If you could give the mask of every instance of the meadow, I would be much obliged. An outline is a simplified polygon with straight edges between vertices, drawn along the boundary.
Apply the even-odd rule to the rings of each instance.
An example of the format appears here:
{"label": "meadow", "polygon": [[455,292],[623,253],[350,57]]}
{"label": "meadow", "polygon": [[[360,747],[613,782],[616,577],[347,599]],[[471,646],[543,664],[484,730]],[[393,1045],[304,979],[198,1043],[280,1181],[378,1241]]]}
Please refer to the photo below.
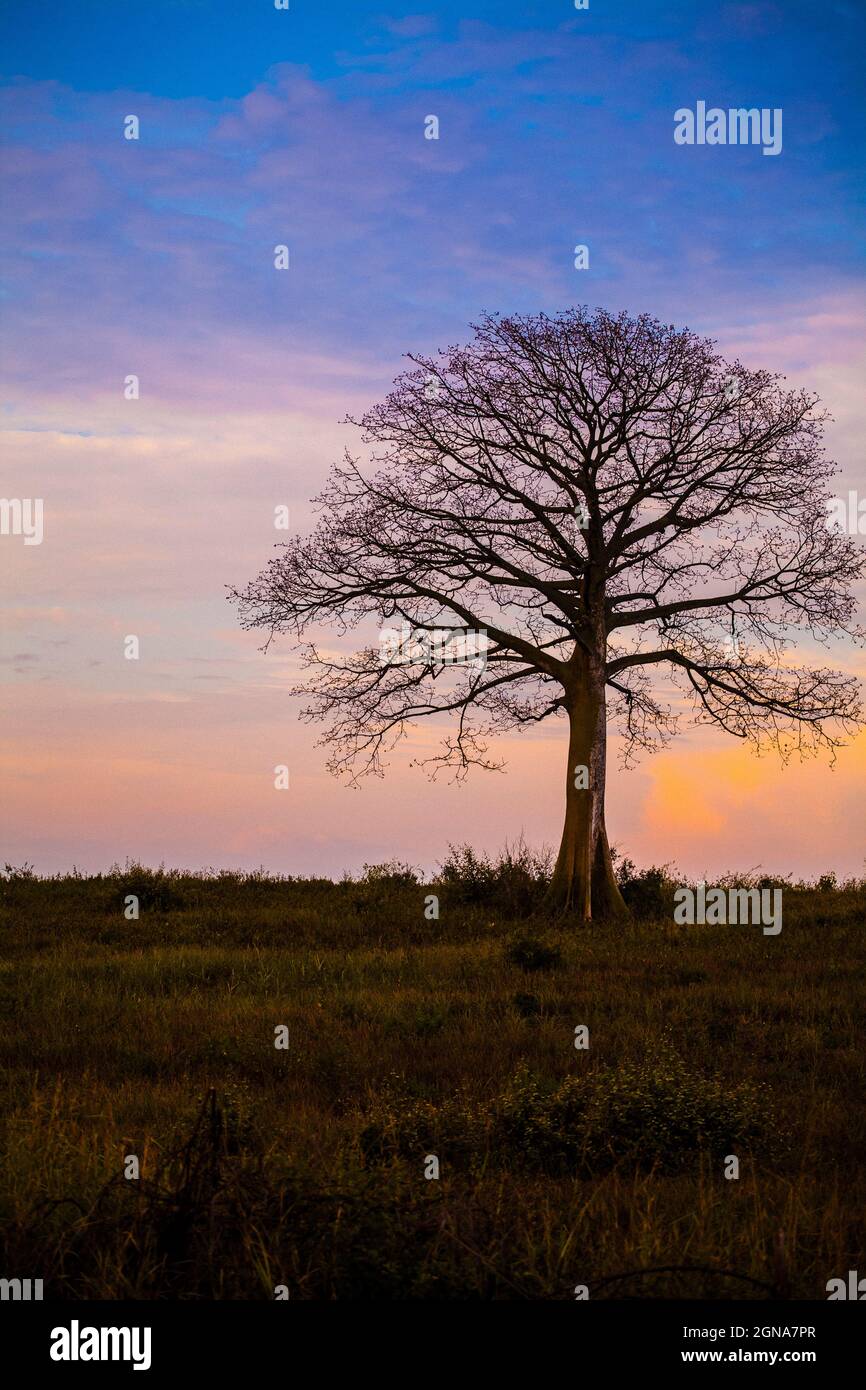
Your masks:
{"label": "meadow", "polygon": [[[784,930],[769,938],[756,926],[676,926],[668,874],[618,864],[632,922],[583,926],[541,914],[546,865],[520,846],[493,863],[467,849],[452,850],[433,883],[394,863],[339,882],[235,873],[169,873],[128,865],[101,876],[36,877],[27,865],[0,879],[0,1275],[44,1279],[47,1299],[334,1299],[571,1300],[582,1285],[592,1298],[826,1299],[826,1281],[866,1267],[863,940],[866,882],[784,883]],[[130,895],[138,898],[139,920],[124,916]]]}

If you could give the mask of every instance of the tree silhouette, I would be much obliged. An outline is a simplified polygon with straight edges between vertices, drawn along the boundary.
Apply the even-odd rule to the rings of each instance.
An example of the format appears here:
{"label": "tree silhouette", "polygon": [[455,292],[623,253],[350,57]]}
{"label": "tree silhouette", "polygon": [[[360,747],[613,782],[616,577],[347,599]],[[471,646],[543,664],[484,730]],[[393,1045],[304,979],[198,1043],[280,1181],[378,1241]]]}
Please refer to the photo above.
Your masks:
{"label": "tree silhouette", "polygon": [[[382,770],[382,754],[420,717],[450,713],[455,719],[432,763],[465,772],[474,764],[492,768],[487,742],[498,732],[561,715],[569,724],[564,831],[551,885],[550,900],[587,918],[626,911],[613,874],[604,813],[608,724],[623,734],[623,760],[670,737],[690,702],[697,722],[716,724],[742,740],[772,740],[784,756],[834,747],[857,726],[861,712],[856,681],[834,669],[802,667],[790,662],[791,639],[800,632],[823,644],[844,633],[855,638],[853,584],[865,566],[854,540],[826,527],[831,472],[821,441],[826,415],[809,392],[785,390],[779,376],[722,360],[711,341],[640,316],[574,309],[555,316],[484,316],[471,343],[428,357],[414,355],[388,397],[355,422],[375,448],[367,468],[347,454],[317,500],[322,514],[311,536],[292,540],[235,599],[243,626],[294,636],[309,674],[300,689],[313,697],[303,717],[326,721],[331,770],[354,777]],[[343,634],[368,617],[429,637],[413,650],[369,646],[345,658],[303,640],[310,629],[333,623]],[[485,660],[450,668],[430,636],[442,628],[486,635]],[[650,677],[659,666],[672,680],[664,699]]]}

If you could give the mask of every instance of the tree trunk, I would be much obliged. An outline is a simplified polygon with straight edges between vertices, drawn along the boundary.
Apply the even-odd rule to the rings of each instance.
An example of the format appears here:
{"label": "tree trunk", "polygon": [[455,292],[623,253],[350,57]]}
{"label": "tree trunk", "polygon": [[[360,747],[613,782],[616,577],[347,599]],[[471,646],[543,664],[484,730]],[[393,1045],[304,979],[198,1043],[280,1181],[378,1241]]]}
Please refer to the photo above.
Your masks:
{"label": "tree trunk", "polygon": [[585,673],[568,697],[569,733],[565,822],[561,844],[547,897],[547,905],[556,909],[572,911],[585,921],[595,918],[628,916],[628,910],[614,876],[604,818],[607,731],[604,680],[603,673]]}

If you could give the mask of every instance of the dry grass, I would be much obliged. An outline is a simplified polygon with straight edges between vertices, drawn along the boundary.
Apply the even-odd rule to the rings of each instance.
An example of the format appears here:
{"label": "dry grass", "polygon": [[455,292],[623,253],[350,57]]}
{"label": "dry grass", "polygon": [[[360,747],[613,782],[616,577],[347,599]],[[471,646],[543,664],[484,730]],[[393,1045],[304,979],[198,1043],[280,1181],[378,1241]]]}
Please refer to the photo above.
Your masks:
{"label": "dry grass", "polygon": [[[269,1298],[284,1283],[293,1298],[570,1298],[581,1283],[595,1296],[826,1297],[826,1280],[864,1265],[863,885],[787,888],[782,935],[765,939],[758,927],[674,927],[670,914],[615,927],[536,926],[507,913],[531,907],[531,886],[445,876],[440,921],[424,918],[425,887],[395,869],[362,882],[277,881],[255,876],[159,876],[135,868],[99,879],[9,877],[3,886],[0,1068],[2,1269],[5,1277],[44,1277],[49,1296],[97,1298]],[[521,957],[514,940],[539,932],[548,955]],[[123,919],[123,897],[137,890],[143,906],[138,923]],[[732,1151],[740,1156],[741,1178],[725,1181],[722,1159]],[[122,1177],[124,1155],[141,1159],[140,1182]],[[589,1052],[572,1046],[577,1024],[590,1026]],[[440,1159],[440,1181],[423,1178],[427,1153]],[[278,1024],[289,1028],[289,1051],[273,1048]]]}

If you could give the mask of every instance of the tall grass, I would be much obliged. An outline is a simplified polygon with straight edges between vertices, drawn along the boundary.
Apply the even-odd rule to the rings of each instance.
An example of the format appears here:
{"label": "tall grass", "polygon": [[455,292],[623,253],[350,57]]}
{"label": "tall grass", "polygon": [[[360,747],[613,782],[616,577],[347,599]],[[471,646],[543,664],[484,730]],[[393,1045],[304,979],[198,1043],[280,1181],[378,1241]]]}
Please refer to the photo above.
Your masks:
{"label": "tall grass", "polygon": [[[766,939],[758,927],[675,927],[670,872],[619,865],[636,917],[624,926],[579,927],[537,917],[549,864],[519,846],[497,861],[455,848],[429,884],[409,865],[370,866],[358,880],[303,880],[255,874],[154,872],[132,864],[104,875],[37,878],[27,865],[0,881],[0,1275],[45,1279],[49,1298],[271,1298],[280,1284],[295,1298],[568,1299],[580,1283],[595,1297],[826,1297],[826,1280],[863,1266],[866,1159],[862,1033],[865,883],[786,884],[782,934]],[[122,906],[130,893],[139,897],[141,919],[126,921]],[[138,1181],[122,1176],[130,1153],[141,1161]],[[274,1048],[274,1029],[288,1026],[289,1050]],[[576,1026],[589,1027],[589,1049],[574,1048]],[[725,1159],[739,1157],[740,1178],[725,1180]],[[440,897],[439,920],[424,915],[429,894]],[[429,1155],[439,1158],[440,1179],[423,1176]]]}

